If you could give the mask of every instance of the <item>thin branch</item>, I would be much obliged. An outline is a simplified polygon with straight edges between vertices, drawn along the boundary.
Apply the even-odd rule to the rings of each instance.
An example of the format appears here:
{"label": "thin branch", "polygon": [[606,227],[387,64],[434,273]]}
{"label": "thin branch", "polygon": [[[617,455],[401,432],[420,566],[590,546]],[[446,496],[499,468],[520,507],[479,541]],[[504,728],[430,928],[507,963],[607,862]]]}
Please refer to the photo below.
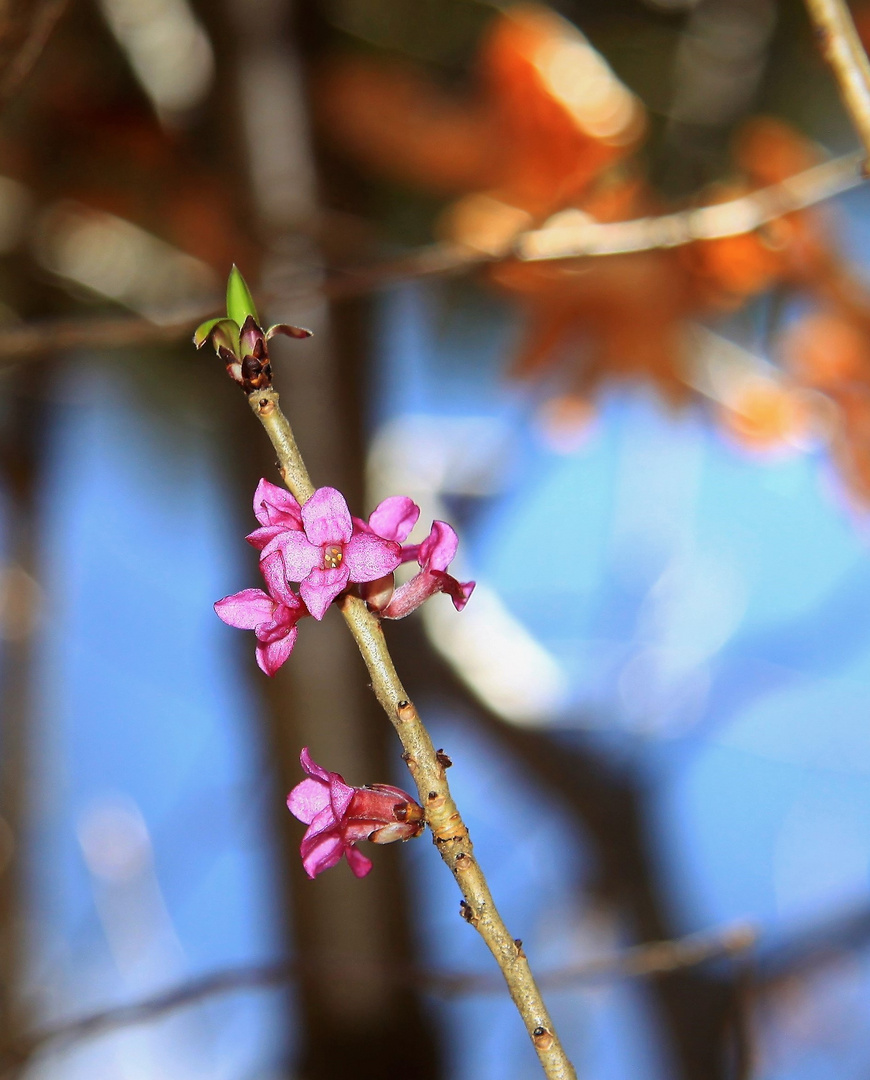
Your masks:
{"label": "thin branch", "polygon": [[[544,1070],[550,1080],[574,1080],[576,1073],[558,1038],[520,942],[511,936],[496,908],[483,872],[474,857],[471,839],[448,787],[445,758],[438,756],[429,735],[396,672],[385,641],[381,622],[359,597],[345,596],[338,605],[366,663],[375,695],[395,728],[404,749],[404,756],[416,784],[437,849],[456,879],[464,898],[463,916],[482,936],[500,968]],[[278,394],[271,389],[249,395],[249,405],[262,424],[277,454],[281,476],[299,502],[304,504],[315,490],[300,456],[288,420],[280,410]]]}
{"label": "thin branch", "polygon": [[[7,1080],[29,1060],[50,1045],[60,1043],[66,1046],[129,1026],[155,1021],[169,1013],[218,996],[253,989],[267,989],[283,985],[299,976],[298,966],[292,963],[226,969],[198,978],[134,1003],[109,1008],[61,1023],[36,1033],[19,1046],[16,1061],[0,1073]],[[707,961],[743,952],[755,944],[756,934],[752,926],[741,924],[729,928],[691,936],[675,941],[645,944],[608,956],[544,973],[540,979],[542,985],[561,989],[581,983],[628,977],[646,977],[700,964]],[[500,993],[504,987],[501,980],[485,974],[418,971],[394,968],[392,974],[400,983],[422,985],[427,991],[449,998]],[[335,965],[334,978],[346,978],[346,967]]]}
{"label": "thin branch", "polygon": [[841,99],[870,158],[870,65],[845,0],[806,0],[807,8],[820,39],[822,51],[836,78]]}

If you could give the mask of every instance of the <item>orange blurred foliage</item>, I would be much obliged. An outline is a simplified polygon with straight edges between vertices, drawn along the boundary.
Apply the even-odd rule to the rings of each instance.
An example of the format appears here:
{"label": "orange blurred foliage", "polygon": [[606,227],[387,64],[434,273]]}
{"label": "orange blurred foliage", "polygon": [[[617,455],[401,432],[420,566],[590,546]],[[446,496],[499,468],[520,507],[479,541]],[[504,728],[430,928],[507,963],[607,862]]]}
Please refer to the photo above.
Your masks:
{"label": "orange blurred foliage", "polygon": [[870,335],[867,322],[857,320],[851,312],[823,310],[805,314],[779,336],[778,351],[784,365],[800,383],[821,392],[830,406],[829,433],[833,456],[849,489],[864,503],[870,502]]}
{"label": "orange blurred foliage", "polygon": [[640,141],[645,125],[643,108],[578,30],[543,6],[521,5],[507,9],[493,19],[477,58],[475,91],[467,97],[452,95],[406,65],[342,58],[325,68],[318,83],[318,115],[325,135],[377,172],[441,193],[481,191],[540,220],[577,197],[604,168],[626,156]]}
{"label": "orange blurred foliage", "polygon": [[734,399],[727,405],[719,405],[717,412],[725,431],[740,445],[752,451],[768,452],[799,448],[804,444],[815,427],[814,400],[804,392],[778,379],[760,376],[747,378],[737,387]]}
{"label": "orange blurred foliage", "polygon": [[[455,198],[440,218],[441,235],[496,260],[484,270],[489,281],[514,299],[524,314],[524,332],[510,370],[514,377],[546,381],[554,405],[540,414],[554,432],[587,425],[589,404],[602,382],[638,377],[651,382],[667,401],[678,405],[698,396],[690,320],[732,311],[774,287],[803,292],[823,307],[794,327],[783,346],[790,377],[741,372],[712,412],[733,439],[753,450],[804,444],[808,435],[826,430],[846,481],[870,501],[870,294],[838,254],[828,211],[816,207],[788,214],[753,230],[667,249],[542,261],[524,260],[511,255],[516,237],[529,228],[571,224],[634,221],[668,211],[629,158],[640,147],[645,128],[644,109],[577,29],[542,6],[524,3],[495,14],[478,50],[475,91],[465,99],[452,96],[409,67],[345,58],[334,62],[321,76],[319,113],[327,136],[376,172]],[[776,184],[821,162],[825,156],[816,144],[778,119],[756,117],[740,130],[733,147],[734,176],[700,193],[694,205],[712,207]]]}

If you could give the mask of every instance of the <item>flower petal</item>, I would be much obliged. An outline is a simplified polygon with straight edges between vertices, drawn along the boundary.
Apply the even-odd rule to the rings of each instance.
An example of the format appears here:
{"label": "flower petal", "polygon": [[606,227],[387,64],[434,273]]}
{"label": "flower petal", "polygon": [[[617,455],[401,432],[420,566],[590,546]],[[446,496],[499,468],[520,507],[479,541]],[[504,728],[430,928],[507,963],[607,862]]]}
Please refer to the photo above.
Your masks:
{"label": "flower petal", "polygon": [[275,617],[258,625],[255,629],[255,634],[258,642],[263,645],[272,643],[282,638],[287,634],[289,627],[285,621],[277,617],[281,611],[285,610],[283,605],[276,604]]}
{"label": "flower petal", "polygon": [[407,496],[391,496],[381,502],[369,517],[368,524],[373,531],[383,538],[401,543],[407,538],[419,518],[420,508]]}
{"label": "flower petal", "polygon": [[345,816],[355,794],[355,789],[346,784],[340,774],[331,774],[329,785],[330,803],[335,819],[343,825]]}
{"label": "flower petal", "polygon": [[330,804],[329,791],[328,785],[320,779],[307,778],[295,786],[287,796],[287,805],[292,814],[305,824],[310,824],[317,815]]}
{"label": "flower petal", "polygon": [[249,534],[245,537],[246,541],[257,549],[262,551],[268,545],[277,537],[287,531],[287,526],[280,524],[261,526]]}
{"label": "flower petal", "polygon": [[421,566],[434,570],[445,571],[455,555],[458,545],[458,538],[451,526],[444,522],[434,520],[428,537],[421,543],[418,555],[418,561]]}
{"label": "flower petal", "polygon": [[301,849],[303,866],[309,877],[313,879],[319,874],[337,864],[345,852],[345,845],[339,836],[332,834],[326,834],[313,838],[303,838]]}
{"label": "flower petal", "polygon": [[440,579],[440,590],[450,596],[457,611],[462,611],[469,599],[476,585],[474,581],[462,583],[447,573],[439,573],[435,575]]}
{"label": "flower petal", "polygon": [[348,582],[349,572],[346,564],[339,567],[326,569],[314,568],[300,584],[300,593],[311,615],[318,620],[322,619],[327,609],[332,602],[346,586]]}
{"label": "flower petal", "polygon": [[382,577],[395,569],[401,563],[401,548],[397,543],[372,534],[356,533],[344,547],[344,564],[349,572],[349,580],[353,582],[367,582]]}
{"label": "flower petal", "polygon": [[295,644],[298,632],[297,628],[294,626],[281,637],[274,641],[266,643],[258,642],[255,650],[257,662],[260,667],[268,676],[272,677],[288,658]]}
{"label": "flower petal", "polygon": [[261,525],[284,524],[288,527],[302,529],[301,507],[293,495],[289,491],[262,478],[259,482],[253,498],[253,508],[256,519]]}
{"label": "flower petal", "polygon": [[304,747],[300,754],[300,762],[305,772],[312,776],[316,777],[328,784],[333,776],[337,776],[344,781],[340,774],[330,772],[317,764],[311,756],[308,748]]}
{"label": "flower petal", "polygon": [[272,619],[276,603],[260,589],[247,589],[217,601],[214,605],[215,612],[226,624],[237,628],[253,630],[259,625]]}
{"label": "flower petal", "polygon": [[321,549],[310,543],[303,532],[288,530],[276,538],[264,551],[264,556],[270,553],[269,548],[282,551],[286,572],[288,580],[301,582],[321,563],[322,555]]}
{"label": "flower petal", "polygon": [[309,840],[314,837],[331,830],[335,835],[340,836],[339,824],[336,820],[331,803],[316,815],[306,831],[304,839]]}
{"label": "flower petal", "polygon": [[328,544],[346,544],[352,537],[352,523],[350,513],[343,495],[333,487],[323,487],[316,490],[302,508],[301,514],[306,534],[311,543],[321,547]]}
{"label": "flower petal", "polygon": [[357,878],[361,878],[367,875],[372,868],[372,861],[365,856],[354,846],[351,846],[346,849],[347,860],[353,873]]}
{"label": "flower petal", "polygon": [[266,583],[269,594],[287,610],[287,614],[283,618],[287,625],[293,625],[290,616],[297,610],[301,616],[302,610],[302,604],[299,598],[290,587],[287,581],[284,556],[281,551],[276,550],[262,557],[259,564],[261,572]]}

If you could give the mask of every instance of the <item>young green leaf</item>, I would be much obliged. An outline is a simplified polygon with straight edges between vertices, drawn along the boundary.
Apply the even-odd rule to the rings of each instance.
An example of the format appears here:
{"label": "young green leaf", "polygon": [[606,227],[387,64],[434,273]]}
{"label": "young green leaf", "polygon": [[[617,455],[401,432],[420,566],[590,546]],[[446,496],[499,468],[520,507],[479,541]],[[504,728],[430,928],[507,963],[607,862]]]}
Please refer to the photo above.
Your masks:
{"label": "young green leaf", "polygon": [[229,276],[227,286],[227,314],[240,328],[250,314],[259,325],[259,318],[250,292],[240,272],[234,263]]}
{"label": "young green leaf", "polygon": [[194,343],[199,349],[209,338],[217,353],[219,353],[222,347],[237,356],[239,352],[239,328],[233,320],[225,318],[210,319],[198,327],[194,336]]}
{"label": "young green leaf", "polygon": [[225,320],[225,316],[220,316],[210,319],[199,325],[196,330],[193,337],[193,341],[197,349],[201,348],[208,339],[212,331],[217,324]]}

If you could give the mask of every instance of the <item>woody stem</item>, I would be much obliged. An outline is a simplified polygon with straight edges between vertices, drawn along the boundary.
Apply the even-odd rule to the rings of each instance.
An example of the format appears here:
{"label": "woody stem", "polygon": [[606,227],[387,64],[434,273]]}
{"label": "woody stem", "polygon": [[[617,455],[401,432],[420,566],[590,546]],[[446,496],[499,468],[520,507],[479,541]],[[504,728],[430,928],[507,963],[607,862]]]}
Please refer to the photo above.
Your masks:
{"label": "woody stem", "polygon": [[[467,921],[479,931],[500,968],[537,1053],[546,1076],[552,1080],[576,1080],[576,1073],[562,1047],[519,941],[512,938],[494,904],[484,873],[475,859],[469,834],[450,792],[446,777],[444,760],[439,758],[428,732],[397,675],[385,641],[380,619],[371,613],[361,599],[347,595],[340,600],[339,607],[366,663],[376,697],[396,730],[404,750],[404,757],[415,781],[437,849],[456,880],[464,898],[462,912]],[[249,404],[266,431],[278,456],[280,473],[287,487],[302,505],[315,491],[298,449],[289,423],[279,406],[279,395],[271,389],[249,394]]]}

